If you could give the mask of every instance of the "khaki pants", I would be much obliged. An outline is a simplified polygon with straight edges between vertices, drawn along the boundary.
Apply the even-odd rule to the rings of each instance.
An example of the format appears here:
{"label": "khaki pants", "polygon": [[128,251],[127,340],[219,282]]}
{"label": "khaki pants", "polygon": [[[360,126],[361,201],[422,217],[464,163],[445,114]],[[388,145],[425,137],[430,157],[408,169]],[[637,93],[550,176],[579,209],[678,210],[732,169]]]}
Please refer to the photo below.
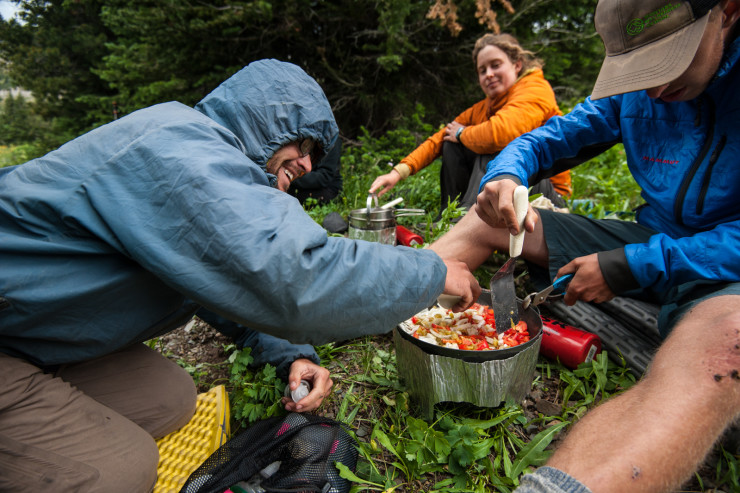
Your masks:
{"label": "khaki pants", "polygon": [[156,481],[158,451],[154,440],[179,428],[188,422],[194,413],[196,404],[196,391],[192,378],[180,367],[144,345],[138,345],[92,361],[63,366],[54,374],[49,374],[24,360],[0,354],[0,492],[120,492],[130,493],[151,491]]}

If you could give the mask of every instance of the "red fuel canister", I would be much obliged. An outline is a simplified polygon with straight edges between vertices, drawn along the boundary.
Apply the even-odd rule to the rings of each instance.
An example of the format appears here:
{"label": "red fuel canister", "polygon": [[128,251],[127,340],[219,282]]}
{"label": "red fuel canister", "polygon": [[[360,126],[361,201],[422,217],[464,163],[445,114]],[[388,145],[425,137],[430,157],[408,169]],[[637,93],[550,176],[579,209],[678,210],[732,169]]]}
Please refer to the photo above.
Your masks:
{"label": "red fuel canister", "polygon": [[408,229],[402,226],[398,225],[396,227],[396,237],[398,245],[410,246],[419,245],[423,244],[424,240],[420,235],[414,233]]}
{"label": "red fuel canister", "polygon": [[557,359],[568,368],[574,369],[581,363],[591,361],[595,355],[601,352],[602,347],[600,338],[595,334],[577,328],[557,320],[542,316],[543,332],[540,349],[540,354],[552,359]]}

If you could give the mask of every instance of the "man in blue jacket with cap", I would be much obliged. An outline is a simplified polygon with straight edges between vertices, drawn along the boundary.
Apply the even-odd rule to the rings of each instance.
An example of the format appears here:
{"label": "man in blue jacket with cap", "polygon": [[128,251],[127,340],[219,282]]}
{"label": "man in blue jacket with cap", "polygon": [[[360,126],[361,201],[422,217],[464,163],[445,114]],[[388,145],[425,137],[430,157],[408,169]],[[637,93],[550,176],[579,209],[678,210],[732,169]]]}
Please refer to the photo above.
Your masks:
{"label": "man in blue jacket with cap", "polygon": [[258,361],[278,364],[294,389],[301,379],[313,380],[313,392],[288,410],[315,410],[332,384],[310,345],[383,332],[432,303],[442,291],[462,296],[459,310],[472,303],[481,290],[467,267],[460,261],[444,261],[434,252],[331,237],[307,215],[288,191],[291,182],[306,173],[338,136],[330,105],[318,84],[297,66],[270,59],[251,63],[214,90],[193,109],[173,101],[143,109],[83,135],[43,157],[18,166],[0,170],[0,482],[1,491],[150,491],[155,483],[158,453],[154,440],[186,424],[195,410],[195,388],[187,372],[141,343],[183,325],[195,315],[252,349]]}
{"label": "man in blue jacket with cap", "polygon": [[575,274],[565,296],[566,305],[581,301],[604,302],[620,294],[660,303],[659,329],[666,338],[641,381],[630,390],[593,410],[572,429],[546,465],[522,480],[521,492],[637,492],[674,491],[695,471],[722,432],[740,416],[740,99],[740,44],[739,33],[740,0],[599,0],[594,23],[605,44],[607,55],[591,96],[567,114],[515,140],[490,163],[476,206],[450,233],[431,247],[445,257],[461,259],[474,269],[493,249],[506,250],[509,232],[518,232],[512,202],[514,188],[568,168],[622,141],[629,166],[646,202],[637,212],[637,223],[614,220],[596,221],[577,215],[528,210],[523,254],[533,274],[544,273],[545,282],[569,273]]}

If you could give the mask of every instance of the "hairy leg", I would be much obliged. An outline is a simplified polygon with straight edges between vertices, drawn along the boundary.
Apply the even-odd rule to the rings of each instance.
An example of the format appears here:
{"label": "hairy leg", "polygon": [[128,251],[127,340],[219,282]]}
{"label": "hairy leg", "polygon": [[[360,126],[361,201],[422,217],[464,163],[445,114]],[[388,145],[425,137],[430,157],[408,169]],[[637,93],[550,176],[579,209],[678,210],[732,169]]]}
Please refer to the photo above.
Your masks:
{"label": "hairy leg", "polygon": [[679,322],[656,355],[647,375],[632,389],[598,407],[588,414],[574,427],[548,463],[580,480],[595,493],[671,491],[680,486],[698,467],[720,435],[740,414],[740,296],[719,296],[700,303]]}
{"label": "hairy leg", "polygon": [[[490,256],[493,251],[507,252],[509,245],[509,231],[504,228],[492,228],[481,219],[477,212],[477,206],[473,206],[470,210],[451,230],[429,247],[444,259],[452,258],[465,262],[471,271],[477,268]],[[522,258],[544,267],[548,266],[548,252],[543,233],[541,221],[536,221],[534,233],[525,233]]]}

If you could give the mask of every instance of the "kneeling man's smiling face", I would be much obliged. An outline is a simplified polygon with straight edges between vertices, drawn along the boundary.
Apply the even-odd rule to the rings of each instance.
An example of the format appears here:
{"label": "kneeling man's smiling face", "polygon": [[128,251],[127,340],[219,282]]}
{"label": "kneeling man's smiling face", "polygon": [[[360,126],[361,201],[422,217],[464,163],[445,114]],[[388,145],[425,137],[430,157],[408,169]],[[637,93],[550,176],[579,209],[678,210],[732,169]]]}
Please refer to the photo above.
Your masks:
{"label": "kneeling man's smiling face", "polygon": [[288,144],[277,150],[267,164],[267,171],[277,177],[277,188],[282,191],[287,192],[290,186],[291,182],[312,170],[312,161],[311,154],[314,149],[315,145],[313,141],[309,139],[305,139],[302,141]]}

